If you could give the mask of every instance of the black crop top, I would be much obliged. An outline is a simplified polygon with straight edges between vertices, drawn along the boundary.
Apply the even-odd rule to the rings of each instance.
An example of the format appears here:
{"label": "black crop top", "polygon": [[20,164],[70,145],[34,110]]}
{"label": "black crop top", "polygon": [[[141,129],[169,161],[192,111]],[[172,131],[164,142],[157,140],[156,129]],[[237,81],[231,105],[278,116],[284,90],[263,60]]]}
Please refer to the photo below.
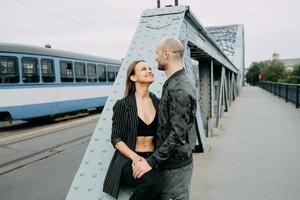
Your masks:
{"label": "black crop top", "polygon": [[138,119],[137,133],[137,136],[156,136],[156,134],[158,126],[158,117],[156,113],[154,120],[148,125],[139,117],[138,116],[139,121]]}

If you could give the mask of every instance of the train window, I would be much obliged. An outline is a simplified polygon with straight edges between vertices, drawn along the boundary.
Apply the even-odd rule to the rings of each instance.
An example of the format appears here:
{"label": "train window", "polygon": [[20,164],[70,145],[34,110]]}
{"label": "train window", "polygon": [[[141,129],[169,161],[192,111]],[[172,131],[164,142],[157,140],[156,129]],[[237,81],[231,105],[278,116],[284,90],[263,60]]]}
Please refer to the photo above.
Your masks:
{"label": "train window", "polygon": [[106,77],[106,69],[105,65],[98,65],[98,72],[99,78],[99,82],[106,82],[107,78]]}
{"label": "train window", "polygon": [[97,82],[97,75],[96,66],[97,65],[93,64],[88,63],[87,66],[88,78],[88,82]]}
{"label": "train window", "polygon": [[41,59],[41,63],[42,77],[42,81],[45,82],[53,82],[55,81],[55,77],[54,64],[53,60],[49,59]]}
{"label": "train window", "polygon": [[35,58],[32,58],[26,57],[27,58],[22,58],[22,75],[23,79],[22,79],[24,83],[35,83],[39,82],[38,62],[39,61]]}
{"label": "train window", "polygon": [[86,76],[85,63],[83,63],[75,62],[75,74],[76,82],[86,82]]}
{"label": "train window", "polygon": [[3,83],[18,83],[19,81],[19,75],[17,58],[16,57],[12,57],[0,56],[0,84]]}
{"label": "train window", "polygon": [[115,76],[114,67],[113,66],[109,66],[107,67],[108,81],[113,82],[115,80]]}
{"label": "train window", "polygon": [[61,61],[60,64],[61,78],[61,82],[72,82],[74,81],[73,74],[72,62],[66,61]]}

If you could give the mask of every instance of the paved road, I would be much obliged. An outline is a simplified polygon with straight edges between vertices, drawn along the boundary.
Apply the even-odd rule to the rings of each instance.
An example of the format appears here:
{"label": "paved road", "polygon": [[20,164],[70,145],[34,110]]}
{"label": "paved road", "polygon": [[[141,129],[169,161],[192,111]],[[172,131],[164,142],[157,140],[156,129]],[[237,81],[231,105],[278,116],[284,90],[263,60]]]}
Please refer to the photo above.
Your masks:
{"label": "paved road", "polygon": [[275,96],[257,87],[244,87],[239,98],[234,102],[229,111],[222,120],[220,128],[214,131],[214,136],[207,140],[211,148],[207,154],[195,154],[195,165],[192,183],[192,200],[283,200],[296,200],[300,199],[300,131],[300,109],[295,109],[295,105],[287,103]]}

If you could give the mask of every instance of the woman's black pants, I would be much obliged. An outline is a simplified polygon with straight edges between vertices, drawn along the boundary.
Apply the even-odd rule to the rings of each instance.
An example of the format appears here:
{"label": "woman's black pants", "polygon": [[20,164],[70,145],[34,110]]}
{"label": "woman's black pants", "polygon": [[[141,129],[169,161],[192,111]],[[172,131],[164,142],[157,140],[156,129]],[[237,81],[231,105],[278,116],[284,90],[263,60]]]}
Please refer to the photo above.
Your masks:
{"label": "woman's black pants", "polygon": [[160,193],[163,183],[163,181],[157,171],[153,170],[153,169],[146,173],[139,179],[134,179],[133,177],[132,162],[129,162],[125,164],[125,165],[122,172],[122,184],[123,184],[128,187],[134,187],[135,189],[131,196],[129,200],[160,200]]}

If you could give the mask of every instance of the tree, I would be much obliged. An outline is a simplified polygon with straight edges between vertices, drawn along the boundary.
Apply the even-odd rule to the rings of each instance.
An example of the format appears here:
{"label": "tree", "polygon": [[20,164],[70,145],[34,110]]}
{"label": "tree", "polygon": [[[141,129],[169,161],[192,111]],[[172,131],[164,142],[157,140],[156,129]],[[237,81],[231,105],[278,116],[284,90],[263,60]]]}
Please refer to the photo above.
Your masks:
{"label": "tree", "polygon": [[249,84],[254,85],[256,85],[259,80],[259,75],[261,74],[261,70],[264,66],[264,62],[253,62],[250,67],[246,75],[246,80]]}
{"label": "tree", "polygon": [[293,67],[293,71],[292,72],[294,76],[296,76],[300,77],[300,64],[298,64],[298,65]]}
{"label": "tree", "polygon": [[265,81],[276,82],[277,82],[280,80],[284,80],[286,72],[285,73],[285,68],[283,64],[277,60],[274,60],[270,61],[263,62],[265,63],[264,66],[261,71]]}
{"label": "tree", "polygon": [[298,65],[297,65],[293,67],[293,71],[288,74],[286,80],[286,82],[290,83],[299,84],[300,84],[300,64]]}

